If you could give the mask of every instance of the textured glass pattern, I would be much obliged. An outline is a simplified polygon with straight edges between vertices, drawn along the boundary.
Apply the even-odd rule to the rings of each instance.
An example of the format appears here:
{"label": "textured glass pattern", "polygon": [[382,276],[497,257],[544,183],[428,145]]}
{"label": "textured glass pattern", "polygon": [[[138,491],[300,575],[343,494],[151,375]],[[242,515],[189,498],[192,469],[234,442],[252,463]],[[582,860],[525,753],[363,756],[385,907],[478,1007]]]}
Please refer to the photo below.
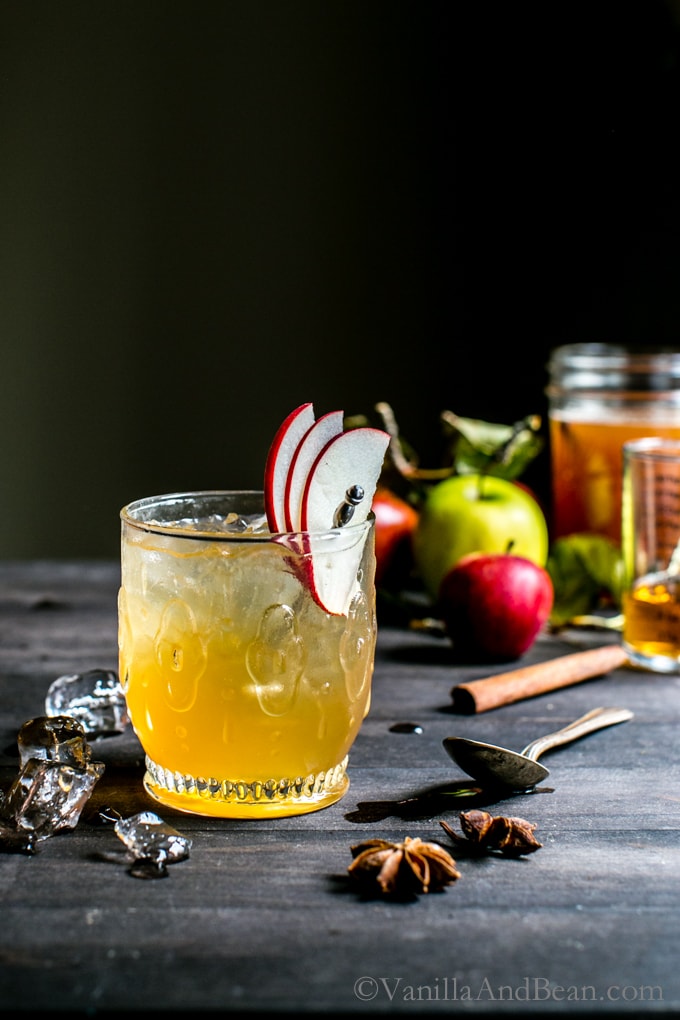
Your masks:
{"label": "textured glass pattern", "polygon": [[[301,813],[327,805],[342,796],[347,788],[346,759],[369,707],[376,633],[372,524],[315,535],[312,544],[305,535],[276,536],[230,533],[215,540],[211,534],[187,530],[183,519],[182,535],[123,526],[122,583],[119,598],[120,676],[131,722],[147,755],[146,789],[158,800],[180,809],[227,817]],[[345,613],[328,613],[317,597],[314,581],[322,569],[327,583],[335,570],[350,581]]]}

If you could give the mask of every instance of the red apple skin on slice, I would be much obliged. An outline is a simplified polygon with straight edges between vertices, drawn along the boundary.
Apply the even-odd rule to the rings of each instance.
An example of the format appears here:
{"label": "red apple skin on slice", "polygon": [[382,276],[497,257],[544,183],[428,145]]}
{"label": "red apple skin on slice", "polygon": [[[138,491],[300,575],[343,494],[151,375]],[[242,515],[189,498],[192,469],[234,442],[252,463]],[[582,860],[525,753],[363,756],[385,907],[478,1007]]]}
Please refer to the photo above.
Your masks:
{"label": "red apple skin on slice", "polygon": [[[352,527],[367,521],[390,438],[386,432],[368,427],[347,430],[331,439],[318,455],[308,474],[302,501],[301,525],[309,553],[309,587],[318,604],[332,615],[345,615],[356,587],[357,573],[362,557],[367,533],[357,535],[357,542],[351,542]],[[363,499],[355,508],[350,522],[339,530],[338,543],[342,542],[341,551],[335,555],[321,553],[321,542],[315,542],[315,533],[328,531],[336,527],[336,514],[346,499],[347,490],[359,485],[363,491]]]}
{"label": "red apple skin on slice", "polygon": [[300,441],[290,463],[284,496],[284,520],[286,531],[297,532],[302,530],[302,501],[309,473],[318,456],[332,438],[343,433],[344,411],[333,411],[320,416],[307,431]]}
{"label": "red apple skin on slice", "polygon": [[314,423],[314,412],[312,403],[307,402],[292,411],[281,424],[274,437],[270,446],[265,464],[264,487],[265,512],[270,532],[277,533],[285,531],[285,491],[289,468],[301,439]]}

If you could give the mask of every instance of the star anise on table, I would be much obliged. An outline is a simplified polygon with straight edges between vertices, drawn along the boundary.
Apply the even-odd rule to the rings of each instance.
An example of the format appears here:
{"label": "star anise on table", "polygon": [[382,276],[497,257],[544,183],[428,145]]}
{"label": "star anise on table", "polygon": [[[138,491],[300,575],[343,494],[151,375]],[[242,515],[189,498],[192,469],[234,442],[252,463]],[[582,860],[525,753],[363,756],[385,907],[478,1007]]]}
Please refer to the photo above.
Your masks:
{"label": "star anise on table", "polygon": [[467,845],[479,852],[496,851],[505,856],[516,857],[534,852],[543,846],[534,835],[536,824],[517,817],[505,816],[492,816],[489,812],[481,810],[471,810],[458,813],[464,837],[458,835],[446,821],[439,821],[442,827],[453,840],[455,845],[460,848]]}
{"label": "star anise on table", "polygon": [[445,849],[438,844],[423,841],[418,837],[406,837],[400,844],[381,839],[373,839],[351,847],[353,860],[348,869],[350,876],[368,889],[372,889],[386,895],[411,895],[439,891],[460,877],[455,861]]}

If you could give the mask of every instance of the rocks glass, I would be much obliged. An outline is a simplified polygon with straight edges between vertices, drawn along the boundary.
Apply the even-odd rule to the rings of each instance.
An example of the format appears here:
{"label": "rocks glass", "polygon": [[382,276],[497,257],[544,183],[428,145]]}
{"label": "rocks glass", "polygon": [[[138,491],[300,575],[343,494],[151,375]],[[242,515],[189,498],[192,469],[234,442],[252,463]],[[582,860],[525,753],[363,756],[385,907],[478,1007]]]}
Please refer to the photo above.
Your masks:
{"label": "rocks glass", "polygon": [[[369,707],[376,636],[373,516],[363,523],[308,537],[304,533],[272,535],[267,530],[262,493],[214,491],[162,495],[136,501],[122,509],[122,574],[119,601],[120,676],[131,722],[146,754],[145,788],[156,801],[183,811],[228,818],[259,818],[307,813],[334,803],[348,791],[347,756]],[[313,567],[331,572],[350,556],[356,564],[344,614],[329,614],[314,595]]]}

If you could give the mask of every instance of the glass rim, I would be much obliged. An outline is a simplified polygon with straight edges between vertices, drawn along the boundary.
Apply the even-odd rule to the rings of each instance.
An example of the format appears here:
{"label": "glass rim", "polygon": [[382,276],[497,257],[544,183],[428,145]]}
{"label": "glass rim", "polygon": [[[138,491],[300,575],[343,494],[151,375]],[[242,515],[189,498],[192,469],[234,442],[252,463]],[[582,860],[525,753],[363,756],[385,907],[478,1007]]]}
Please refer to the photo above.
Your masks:
{"label": "glass rim", "polygon": [[595,341],[569,343],[558,346],[551,350],[549,358],[551,364],[560,365],[567,365],[578,368],[597,366],[604,367],[647,366],[650,362],[680,367],[680,348],[661,344],[630,344]]}
{"label": "glass rim", "polygon": [[657,458],[669,460],[680,460],[680,439],[675,439],[662,437],[648,436],[625,441],[622,448],[625,458],[633,456],[644,458]]}
{"label": "glass rim", "polygon": [[548,377],[545,394],[552,403],[589,399],[610,403],[620,401],[645,403],[652,401],[658,406],[666,403],[676,410],[680,401],[680,349],[664,345],[626,344],[595,342],[563,344],[552,349],[546,367]]}
{"label": "glass rim", "polygon": [[125,504],[119,511],[120,521],[127,526],[146,533],[211,542],[271,542],[274,537],[291,537],[308,535],[337,537],[338,533],[351,534],[358,533],[371,527],[375,519],[374,511],[370,510],[367,518],[357,523],[350,522],[342,527],[332,527],[322,531],[311,532],[302,530],[294,531],[224,531],[183,527],[172,521],[145,520],[134,516],[135,511],[148,510],[154,507],[194,503],[199,500],[218,500],[225,497],[257,500],[264,516],[264,492],[260,489],[231,490],[227,489],[207,489],[203,490],[190,490],[162,493],[133,500]]}

